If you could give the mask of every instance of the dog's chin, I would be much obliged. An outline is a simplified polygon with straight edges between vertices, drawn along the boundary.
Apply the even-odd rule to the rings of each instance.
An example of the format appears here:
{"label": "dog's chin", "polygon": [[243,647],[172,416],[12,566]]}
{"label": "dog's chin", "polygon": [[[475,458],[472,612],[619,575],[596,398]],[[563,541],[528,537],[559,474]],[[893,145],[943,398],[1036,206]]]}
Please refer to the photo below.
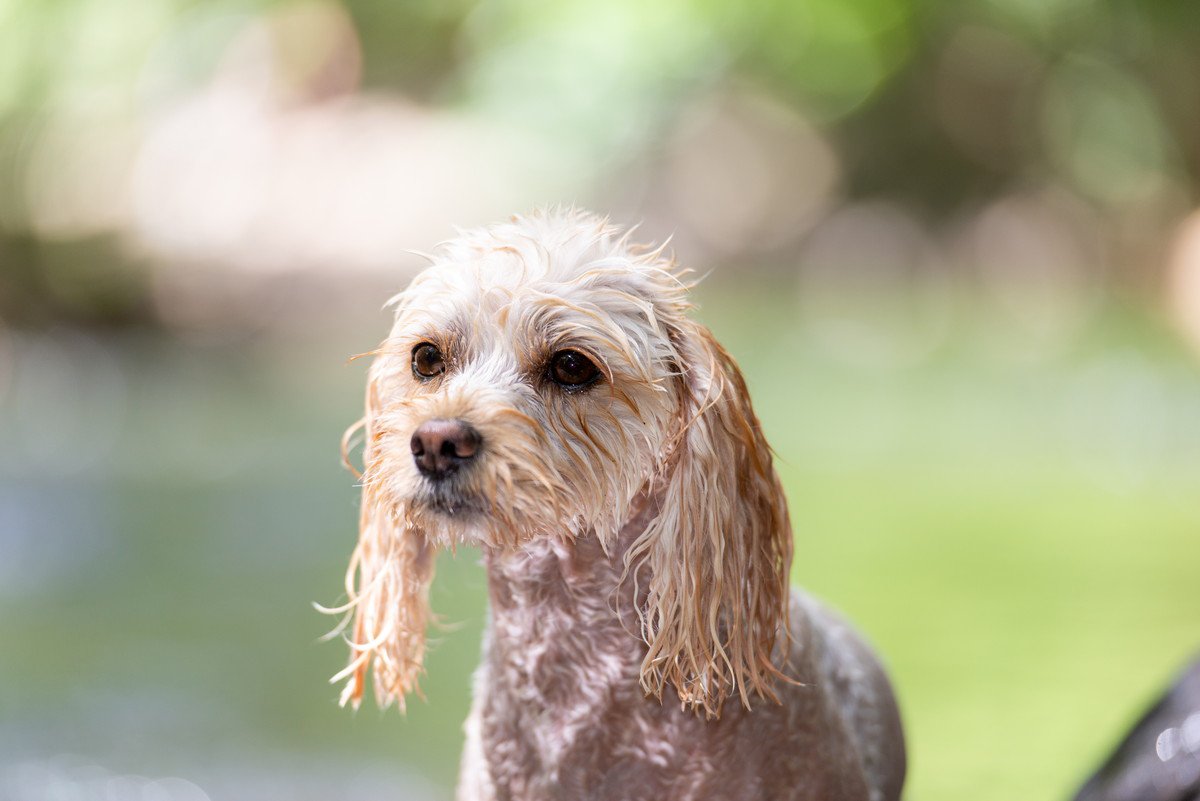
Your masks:
{"label": "dog's chin", "polygon": [[423,487],[408,500],[410,515],[417,519],[426,532],[446,541],[445,544],[460,543],[474,543],[482,538],[486,520],[482,499],[457,491],[434,487]]}
{"label": "dog's chin", "polygon": [[434,514],[450,519],[464,520],[479,515],[483,509],[482,504],[475,498],[456,493],[436,492],[422,494],[415,499],[416,505],[427,513]]}
{"label": "dog's chin", "polygon": [[531,494],[520,495],[520,491],[532,488],[519,486],[514,489],[526,502],[515,509],[514,499],[506,496],[495,497],[479,493],[472,482],[452,479],[436,483],[422,478],[415,483],[403,503],[408,518],[434,542],[444,547],[459,545],[473,545],[499,547],[515,547],[542,536],[573,538],[592,526],[578,514],[562,513],[567,504],[541,493],[533,503]]}

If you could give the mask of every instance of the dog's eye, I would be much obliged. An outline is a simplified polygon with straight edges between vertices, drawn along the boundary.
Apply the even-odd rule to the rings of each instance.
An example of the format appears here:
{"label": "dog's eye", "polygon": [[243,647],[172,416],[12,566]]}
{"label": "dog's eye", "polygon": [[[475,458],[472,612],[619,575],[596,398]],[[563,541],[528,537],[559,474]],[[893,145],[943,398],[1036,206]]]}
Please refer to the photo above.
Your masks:
{"label": "dog's eye", "polygon": [[551,380],[569,390],[580,389],[592,383],[599,378],[600,372],[590,359],[578,351],[570,350],[558,351],[552,358],[549,373]]}
{"label": "dog's eye", "polygon": [[414,374],[419,378],[425,379],[432,378],[445,372],[446,366],[442,355],[437,347],[429,343],[421,343],[414,348],[412,354],[412,367]]}

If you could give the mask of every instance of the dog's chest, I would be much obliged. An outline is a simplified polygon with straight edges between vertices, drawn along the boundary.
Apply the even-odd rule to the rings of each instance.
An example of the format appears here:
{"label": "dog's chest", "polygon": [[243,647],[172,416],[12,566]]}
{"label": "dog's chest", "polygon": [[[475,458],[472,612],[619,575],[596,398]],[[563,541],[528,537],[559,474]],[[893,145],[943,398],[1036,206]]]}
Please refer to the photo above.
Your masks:
{"label": "dog's chest", "polygon": [[506,575],[519,572],[520,579],[494,587],[492,620],[483,675],[482,744],[499,799],[587,799],[595,796],[611,773],[618,772],[623,778],[645,773],[647,798],[655,798],[665,768],[682,766],[688,757],[670,745],[681,741],[673,717],[656,702],[647,702],[638,680],[646,646],[633,634],[636,620],[621,621],[614,611],[616,574],[571,575],[572,563],[559,560],[551,548],[525,555],[523,563],[504,565]]}
{"label": "dog's chest", "polygon": [[483,714],[484,752],[500,798],[525,799],[585,799],[598,797],[609,775],[618,774],[624,782],[636,774],[645,774],[646,799],[662,797],[658,789],[665,770],[681,767],[688,757],[672,745],[681,741],[660,704],[646,701],[637,682],[642,649],[622,631],[607,642],[592,628],[584,638],[577,624],[550,612],[528,626],[543,633],[542,638],[512,639],[498,659],[489,660],[489,687]]}

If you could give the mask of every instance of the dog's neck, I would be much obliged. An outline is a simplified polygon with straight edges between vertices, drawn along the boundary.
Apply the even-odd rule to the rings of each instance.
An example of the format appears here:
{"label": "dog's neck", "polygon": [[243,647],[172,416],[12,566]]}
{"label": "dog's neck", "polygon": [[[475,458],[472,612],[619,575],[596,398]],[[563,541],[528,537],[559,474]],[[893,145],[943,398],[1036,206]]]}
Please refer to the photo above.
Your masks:
{"label": "dog's neck", "polygon": [[577,536],[540,536],[518,547],[484,548],[493,626],[504,625],[497,635],[536,636],[541,627],[537,615],[553,611],[573,614],[580,625],[614,623],[634,636],[638,625],[634,604],[635,582],[633,576],[625,576],[624,554],[658,512],[653,500],[639,499],[633,514],[606,548],[592,530]]}
{"label": "dog's neck", "polygon": [[635,608],[636,581],[624,577],[624,553],[656,513],[645,503],[623,528],[606,552],[594,533],[570,539],[542,537],[518,549],[485,549],[491,607],[483,667],[486,685],[482,738],[486,752],[495,744],[503,744],[505,757],[491,759],[491,768],[513,786],[531,787],[543,781],[569,786],[580,768],[609,759],[625,736],[619,725],[597,726],[598,720],[631,721],[646,698],[639,682],[640,666],[646,652]]}
{"label": "dog's neck", "polygon": [[622,562],[617,552],[606,554],[593,534],[569,541],[544,537],[519,549],[486,553],[490,602],[490,621],[485,658],[491,660],[492,678],[522,693],[529,692],[547,700],[569,695],[581,675],[589,673],[594,660],[607,656],[607,652],[629,655],[643,645],[636,635],[638,620],[632,604],[632,581],[621,582]]}

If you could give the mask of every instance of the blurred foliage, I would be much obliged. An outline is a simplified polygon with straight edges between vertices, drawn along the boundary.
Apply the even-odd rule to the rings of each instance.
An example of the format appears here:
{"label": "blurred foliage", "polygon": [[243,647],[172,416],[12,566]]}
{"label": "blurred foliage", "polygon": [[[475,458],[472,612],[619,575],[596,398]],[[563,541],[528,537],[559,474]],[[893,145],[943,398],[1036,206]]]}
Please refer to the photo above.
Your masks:
{"label": "blurred foliage", "polygon": [[[546,5],[518,0],[390,3],[383,0],[345,0],[363,47],[365,87],[411,94],[438,102],[474,102],[484,93],[470,82],[473,73],[485,72],[484,82],[509,81],[505,97],[530,96],[544,116],[563,113],[553,102],[578,91],[580,105],[636,104],[641,94],[676,102],[699,83],[728,71],[765,84],[833,127],[836,138],[853,137],[855,155],[876,154],[869,165],[851,157],[855,188],[873,182],[939,205],[960,200],[983,172],[1015,174],[1038,166],[1036,147],[1019,163],[983,165],[961,155],[955,141],[939,131],[934,94],[943,80],[963,81],[979,91],[962,97],[1016,137],[1032,120],[1006,100],[1019,95],[1034,105],[1047,93],[1058,108],[1072,97],[1052,93],[1061,68],[1088,62],[1099,68],[1075,76],[1085,93],[1078,109],[1063,109],[1080,128],[1107,131],[1088,109],[1109,99],[1144,125],[1179,146],[1180,165],[1195,180],[1200,103],[1185,77],[1200,73],[1200,9],[1188,0],[1139,3],[1117,0],[942,0],[783,0],[738,4],[677,0],[653,5],[625,0],[601,4],[574,2]],[[49,107],[76,101],[142,104],[164,91],[164,84],[203,80],[240,24],[265,9],[308,0],[228,0],[206,3],[148,0],[133,8],[116,0],[5,0],[0,7],[0,110],[8,136],[25,133]],[[965,31],[985,34],[991,46],[947,65],[957,37]],[[1140,147],[1162,147],[1161,141],[1133,137],[1112,145],[1115,155],[1137,160]],[[890,176],[919,176],[932,171],[946,181],[913,187]],[[630,123],[609,119],[598,122],[605,130]],[[563,85],[574,70],[587,80]],[[577,129],[598,121],[584,114]]]}
{"label": "blurred foliage", "polygon": [[[576,185],[607,179],[652,153],[683,105],[707,88],[731,81],[760,86],[816,122],[841,156],[843,201],[885,197],[936,223],[1020,187],[1060,183],[1101,210],[1119,214],[1152,202],[1166,202],[1168,215],[1194,204],[1200,159],[1200,100],[1191,77],[1200,74],[1200,6],[1190,0],[1137,3],[1126,0],[774,0],[737,4],[695,0],[538,3],[516,0],[393,3],[381,0],[220,0],[215,2],[87,0],[3,0],[0,4],[0,256],[5,260],[2,316],[27,320],[25,303],[88,317],[78,304],[58,305],[53,288],[38,273],[46,254],[21,239],[48,237],[30,217],[29,198],[41,188],[30,158],[54,121],[98,112],[134,121],[209,80],[235,35],[262,14],[317,5],[345,8],[361,46],[361,88],[400,94],[434,106],[476,110],[499,125],[524,126],[588,165]],[[1117,252],[1118,273],[1153,271],[1143,253]],[[10,265],[19,260],[28,266],[15,279]]]}
{"label": "blurred foliage", "polygon": [[109,236],[53,241],[45,241],[26,234],[0,239],[0,263],[4,268],[0,280],[0,320],[42,329],[66,321],[102,327],[123,327],[154,322],[154,314],[147,297],[148,277],[137,262],[130,259]]}

